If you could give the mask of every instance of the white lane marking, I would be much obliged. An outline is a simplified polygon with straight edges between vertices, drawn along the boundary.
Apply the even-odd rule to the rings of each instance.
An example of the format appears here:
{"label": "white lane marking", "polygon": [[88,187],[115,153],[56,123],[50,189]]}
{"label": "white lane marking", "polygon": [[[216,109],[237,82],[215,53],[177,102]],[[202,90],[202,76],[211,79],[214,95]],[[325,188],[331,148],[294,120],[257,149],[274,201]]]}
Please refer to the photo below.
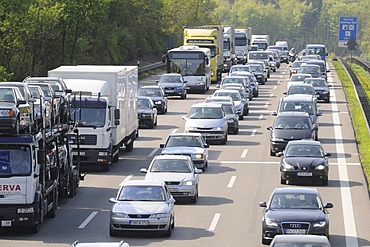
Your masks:
{"label": "white lane marking", "polygon": [[280,79],[281,78],[284,76],[280,75]]}
{"label": "white lane marking", "polygon": [[178,128],[177,128],[173,130],[172,130],[170,134],[176,133],[178,130]]}
{"label": "white lane marking", "polygon": [[245,158],[248,152],[248,149],[244,149],[242,153],[240,158]]}
{"label": "white lane marking", "polygon": [[251,134],[251,136],[255,136],[255,135],[257,131],[258,130],[253,130]]}
{"label": "white lane marking", "polygon": [[[338,111],[338,105],[333,102],[332,107],[333,114],[332,114],[334,126],[334,131],[336,147],[338,167],[338,171],[339,175],[342,204],[343,218],[344,222],[346,246],[354,247],[358,247],[357,233],[356,228],[355,220],[353,210],[353,205],[350,187],[347,167],[344,148],[343,139],[339,116]],[[334,102],[336,101],[336,97],[335,90],[331,89],[332,93],[331,94]],[[333,83],[332,77],[329,77],[329,82]]]}
{"label": "white lane marking", "polygon": [[268,96],[273,97],[275,95],[272,93]]}
{"label": "white lane marking", "polygon": [[149,157],[153,156],[158,150],[158,148],[156,148],[147,156]]}
{"label": "white lane marking", "polygon": [[268,107],[269,103],[265,103],[264,107],[266,107],[264,108]]}
{"label": "white lane marking", "polygon": [[279,86],[281,82],[280,81],[279,79],[277,82],[277,83]]}
{"label": "white lane marking", "polygon": [[97,213],[98,215],[98,211],[95,211],[91,213],[85,220],[78,228],[81,229],[85,228],[88,223],[96,216]]}
{"label": "white lane marking", "polygon": [[236,176],[232,176],[230,179],[230,180],[227,186],[228,188],[232,188],[235,182],[236,178]]}
{"label": "white lane marking", "polygon": [[285,71],[283,71],[282,74],[285,74]]}
{"label": "white lane marking", "polygon": [[[213,160],[209,160],[209,162],[220,164],[272,164],[270,165],[280,164],[280,162],[276,161],[277,162],[269,161],[233,161],[225,161]],[[357,163],[356,162],[352,163],[346,163],[347,166],[361,166],[361,163]],[[330,166],[336,166],[341,165],[338,163],[330,163]]]}
{"label": "white lane marking", "polygon": [[124,182],[128,181],[129,180],[134,176],[132,175],[127,176],[119,185],[122,186]]}
{"label": "white lane marking", "polygon": [[214,231],[217,225],[219,219],[221,215],[220,213],[216,213],[214,216],[210,226],[208,230],[210,231]]}
{"label": "white lane marking", "polygon": [[259,119],[263,119],[263,114],[259,114],[261,115],[257,118]]}
{"label": "white lane marking", "polygon": [[274,86],[273,88],[274,90],[277,89],[277,86]]}

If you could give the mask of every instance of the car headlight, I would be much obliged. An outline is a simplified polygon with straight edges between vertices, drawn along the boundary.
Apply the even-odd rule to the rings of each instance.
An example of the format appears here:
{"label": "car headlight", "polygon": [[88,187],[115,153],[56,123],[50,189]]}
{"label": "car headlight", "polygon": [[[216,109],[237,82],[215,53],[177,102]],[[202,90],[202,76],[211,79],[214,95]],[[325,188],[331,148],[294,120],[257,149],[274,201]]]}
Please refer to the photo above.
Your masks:
{"label": "car headlight", "polygon": [[196,127],[188,126],[190,127],[186,127],[185,130],[186,131],[192,131],[196,130]]}
{"label": "car headlight", "polygon": [[199,154],[201,153],[197,154],[192,154],[192,158],[197,159],[203,159],[204,158],[204,154]]}
{"label": "car headlight", "polygon": [[222,127],[214,127],[213,130],[220,131],[224,131],[224,128]]}
{"label": "car headlight", "polygon": [[294,170],[295,169],[294,166],[286,163],[284,163],[282,164],[285,169],[288,170]]}
{"label": "car headlight", "polygon": [[182,90],[184,88],[181,86],[179,86],[174,89],[178,90]]}
{"label": "car headlight", "polygon": [[265,222],[266,226],[274,227],[278,227],[278,223],[275,221],[269,219],[265,219]]}
{"label": "car headlight", "polygon": [[326,90],[325,90],[321,92],[323,93],[321,94],[328,94],[330,92]]}
{"label": "car headlight", "polygon": [[17,209],[17,213],[21,214],[25,214],[34,213],[34,208],[32,207],[28,207],[30,208],[19,208]]}
{"label": "car headlight", "polygon": [[143,113],[142,116],[145,117],[153,117],[153,113]]}
{"label": "car headlight", "polygon": [[314,222],[313,227],[324,227],[326,225],[326,221],[320,221],[315,223]]}
{"label": "car headlight", "polygon": [[235,119],[233,118],[227,119],[227,122],[230,123],[234,123],[235,121]]}
{"label": "car headlight", "polygon": [[127,214],[123,213],[115,212],[111,212],[111,217],[114,218],[129,218],[129,216]]}
{"label": "car headlight", "polygon": [[272,138],[271,141],[274,142],[283,142],[284,140],[285,139],[277,138]]}
{"label": "car headlight", "polygon": [[316,166],[315,169],[316,170],[324,170],[327,168],[325,166],[321,164],[321,165]]}
{"label": "car headlight", "polygon": [[162,104],[162,101],[158,100],[158,101],[153,102],[156,104]]}
{"label": "car headlight", "polygon": [[11,117],[15,116],[15,112],[14,111],[10,109],[11,110],[7,109],[3,109],[1,110],[0,111],[0,116],[3,117]]}
{"label": "car headlight", "polygon": [[169,218],[170,214],[168,213],[157,213],[159,214],[154,214],[149,217],[150,218]]}
{"label": "car headlight", "polygon": [[186,186],[190,186],[194,185],[194,181],[190,180],[188,181],[186,181],[182,184]]}
{"label": "car headlight", "polygon": [[238,104],[234,106],[239,110],[241,110],[243,106],[241,105],[243,104]]}

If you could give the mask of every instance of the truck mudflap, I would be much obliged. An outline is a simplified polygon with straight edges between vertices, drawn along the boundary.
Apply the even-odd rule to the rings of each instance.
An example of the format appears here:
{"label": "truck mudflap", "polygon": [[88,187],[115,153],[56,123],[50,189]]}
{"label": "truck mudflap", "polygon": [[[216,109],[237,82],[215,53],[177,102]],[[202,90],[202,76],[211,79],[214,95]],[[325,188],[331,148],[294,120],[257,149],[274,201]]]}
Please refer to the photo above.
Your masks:
{"label": "truck mudflap", "polygon": [[34,204],[11,205],[13,204],[5,205],[0,205],[0,229],[4,229],[16,227],[32,227],[40,222],[37,221],[36,212],[37,212],[39,203],[32,203]]}

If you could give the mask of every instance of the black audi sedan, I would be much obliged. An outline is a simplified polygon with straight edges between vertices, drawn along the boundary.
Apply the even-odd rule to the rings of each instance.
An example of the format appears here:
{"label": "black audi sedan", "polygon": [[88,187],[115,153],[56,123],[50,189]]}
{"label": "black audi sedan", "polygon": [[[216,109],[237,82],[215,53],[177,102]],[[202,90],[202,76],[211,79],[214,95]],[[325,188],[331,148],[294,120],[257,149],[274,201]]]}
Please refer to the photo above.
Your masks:
{"label": "black audi sedan", "polygon": [[324,185],[328,185],[328,174],[329,170],[328,159],[331,155],[330,153],[325,153],[322,145],[320,142],[311,140],[298,140],[294,141],[289,141],[284,151],[277,154],[279,156],[281,156],[280,166],[281,180],[281,184],[283,184],[301,181],[310,182],[319,182]]}
{"label": "black audi sedan", "polygon": [[329,238],[329,218],[327,210],[329,208],[333,208],[333,203],[328,203],[324,204],[318,191],[314,188],[292,187],[286,187],[282,188],[276,188],[273,192],[268,203],[260,201],[259,206],[263,208],[262,227],[262,244],[270,244],[270,243],[276,235],[287,234],[316,235],[323,235]]}
{"label": "black audi sedan", "polygon": [[293,140],[312,139],[317,136],[316,129],[313,125],[310,117],[308,113],[304,112],[285,112],[280,112],[276,114],[276,118],[274,122],[273,126],[266,128],[271,131],[270,140],[270,156],[276,156],[276,153],[280,152],[284,150],[288,142]]}

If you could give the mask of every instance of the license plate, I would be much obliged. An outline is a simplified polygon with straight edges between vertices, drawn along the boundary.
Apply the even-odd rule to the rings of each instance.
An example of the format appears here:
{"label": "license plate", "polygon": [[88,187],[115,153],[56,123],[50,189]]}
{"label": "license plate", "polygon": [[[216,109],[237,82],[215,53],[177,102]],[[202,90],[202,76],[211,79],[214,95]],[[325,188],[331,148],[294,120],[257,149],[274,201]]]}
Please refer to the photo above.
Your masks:
{"label": "license plate", "polygon": [[149,225],[149,221],[139,220],[135,220],[137,221],[130,221],[130,225],[135,225],[144,226]]}
{"label": "license plate", "polygon": [[312,172],[299,172],[298,171],[297,176],[304,176],[309,177],[307,176],[312,176]]}
{"label": "license plate", "polygon": [[[80,156],[84,156],[85,154],[85,152],[80,152]],[[78,152],[72,152],[73,155],[78,155]]]}
{"label": "license plate", "polygon": [[179,191],[178,188],[169,188],[170,192],[178,192]]}
{"label": "license plate", "polygon": [[167,90],[164,92],[169,93],[174,93],[174,90]]}
{"label": "license plate", "polygon": [[304,229],[286,229],[285,233],[288,234],[306,234],[306,230]]}
{"label": "license plate", "polygon": [[11,227],[11,220],[2,220],[1,222],[1,226],[4,227]]}

